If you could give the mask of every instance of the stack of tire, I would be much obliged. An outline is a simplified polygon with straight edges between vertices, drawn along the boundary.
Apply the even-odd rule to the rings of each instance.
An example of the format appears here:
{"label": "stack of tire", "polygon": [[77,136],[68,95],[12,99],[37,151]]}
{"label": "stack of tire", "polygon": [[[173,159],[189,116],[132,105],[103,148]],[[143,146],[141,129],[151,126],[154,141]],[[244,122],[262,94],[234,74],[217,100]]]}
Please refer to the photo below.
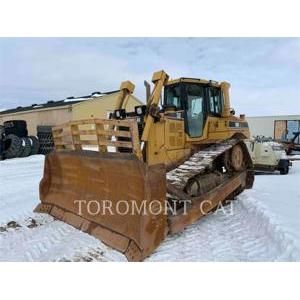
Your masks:
{"label": "stack of tire", "polygon": [[3,149],[3,156],[5,159],[21,157],[25,157],[37,154],[39,150],[39,142],[37,137],[33,136],[28,136],[27,126],[26,121],[22,120],[15,120],[9,121],[4,122],[4,128]]}
{"label": "stack of tire", "polygon": [[3,125],[0,125],[0,160],[4,159],[4,153],[3,155],[4,147],[4,140],[3,142],[5,134],[4,127]]}
{"label": "stack of tire", "polygon": [[48,126],[42,125],[44,126],[37,126],[37,133],[38,139],[40,143],[39,154],[41,154],[45,155],[51,153],[54,149],[55,148],[54,143],[52,132],[52,126]]}

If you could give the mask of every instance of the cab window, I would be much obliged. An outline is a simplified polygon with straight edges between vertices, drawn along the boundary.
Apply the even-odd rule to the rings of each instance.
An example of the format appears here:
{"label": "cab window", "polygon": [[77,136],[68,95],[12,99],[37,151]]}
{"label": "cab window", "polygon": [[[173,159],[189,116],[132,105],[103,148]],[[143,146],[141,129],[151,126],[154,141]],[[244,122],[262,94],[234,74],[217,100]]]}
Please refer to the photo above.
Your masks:
{"label": "cab window", "polygon": [[219,115],[222,113],[223,103],[221,90],[217,88],[209,87],[208,90],[209,110],[212,115]]}
{"label": "cab window", "polygon": [[181,90],[179,85],[171,87],[173,86],[165,88],[165,94],[164,105],[170,106],[174,106],[178,109],[182,109],[182,105],[180,95],[180,90]]}

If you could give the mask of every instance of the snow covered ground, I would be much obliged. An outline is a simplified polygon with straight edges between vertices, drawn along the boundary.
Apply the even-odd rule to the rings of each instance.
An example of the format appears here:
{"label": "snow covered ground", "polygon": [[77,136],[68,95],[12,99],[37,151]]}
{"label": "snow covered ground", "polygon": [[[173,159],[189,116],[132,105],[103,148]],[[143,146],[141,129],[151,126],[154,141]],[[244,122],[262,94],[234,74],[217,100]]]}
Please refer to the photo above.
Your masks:
{"label": "snow covered ground", "polygon": [[[238,200],[227,206],[221,211],[201,219],[181,233],[168,237],[146,261],[300,261],[300,190],[298,185],[300,181],[300,161],[295,161],[289,175],[256,175],[254,189],[246,191],[240,195]],[[0,162],[0,261],[127,261],[124,256],[92,237],[46,215],[32,213],[32,209],[39,203],[38,192],[38,186],[43,170],[43,164],[44,156],[32,156],[27,158],[18,158]]]}

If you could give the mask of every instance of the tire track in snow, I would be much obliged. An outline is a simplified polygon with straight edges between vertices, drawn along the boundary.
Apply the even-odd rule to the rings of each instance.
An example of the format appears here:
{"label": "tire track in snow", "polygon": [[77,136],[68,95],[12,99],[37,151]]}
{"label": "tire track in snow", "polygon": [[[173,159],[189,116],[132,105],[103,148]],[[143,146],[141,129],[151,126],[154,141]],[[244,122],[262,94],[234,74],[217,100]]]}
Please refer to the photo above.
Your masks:
{"label": "tire track in snow", "polygon": [[0,261],[83,261],[96,260],[101,261],[116,260],[120,261],[126,259],[123,255],[112,249],[91,236],[76,229],[62,222],[55,220],[50,220],[41,226],[31,228],[25,227],[21,227],[9,232],[0,233]]}
{"label": "tire track in snow", "polygon": [[23,219],[32,215],[33,208],[38,204],[39,194],[39,182],[43,173],[43,169],[44,155],[36,155],[23,158],[18,158],[0,161],[0,170],[1,174],[0,179],[0,226],[12,220]]}
{"label": "tire track in snow", "polygon": [[[252,198],[240,196],[242,199],[224,208],[226,213],[219,212],[202,219],[187,228],[184,232],[168,237],[146,261],[270,261],[295,260],[293,253],[295,249],[293,243],[282,229],[272,222],[256,205]],[[46,216],[46,223],[40,227],[32,228],[20,228],[12,232],[0,235],[0,261],[6,261],[122,261],[126,260],[124,256],[92,237],[62,222],[49,220],[53,217]],[[233,207],[233,215],[230,214]]]}
{"label": "tire track in snow", "polygon": [[[249,196],[246,193],[239,196],[239,200],[232,202],[232,206],[230,205],[224,208],[226,215],[221,211],[215,214],[207,216],[196,223],[190,226],[183,232],[167,238],[156,250],[153,255],[146,259],[148,261],[293,261],[299,259],[299,251],[288,233],[284,231],[282,227],[275,222],[275,218],[271,218],[262,208],[256,200]],[[230,213],[233,207],[233,214]]]}

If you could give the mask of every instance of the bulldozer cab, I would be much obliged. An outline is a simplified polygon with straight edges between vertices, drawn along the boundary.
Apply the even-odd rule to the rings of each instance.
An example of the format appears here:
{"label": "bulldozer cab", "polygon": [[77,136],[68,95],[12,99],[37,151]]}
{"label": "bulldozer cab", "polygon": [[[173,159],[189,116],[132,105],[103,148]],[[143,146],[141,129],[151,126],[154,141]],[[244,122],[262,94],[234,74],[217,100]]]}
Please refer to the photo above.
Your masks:
{"label": "bulldozer cab", "polygon": [[177,111],[183,111],[185,123],[185,133],[189,135],[192,138],[202,137],[204,128],[208,115],[220,117],[223,110],[223,95],[220,87],[213,86],[208,84],[191,82],[183,81],[175,84],[167,85],[164,91],[164,100],[163,107],[167,110],[171,108]]}

